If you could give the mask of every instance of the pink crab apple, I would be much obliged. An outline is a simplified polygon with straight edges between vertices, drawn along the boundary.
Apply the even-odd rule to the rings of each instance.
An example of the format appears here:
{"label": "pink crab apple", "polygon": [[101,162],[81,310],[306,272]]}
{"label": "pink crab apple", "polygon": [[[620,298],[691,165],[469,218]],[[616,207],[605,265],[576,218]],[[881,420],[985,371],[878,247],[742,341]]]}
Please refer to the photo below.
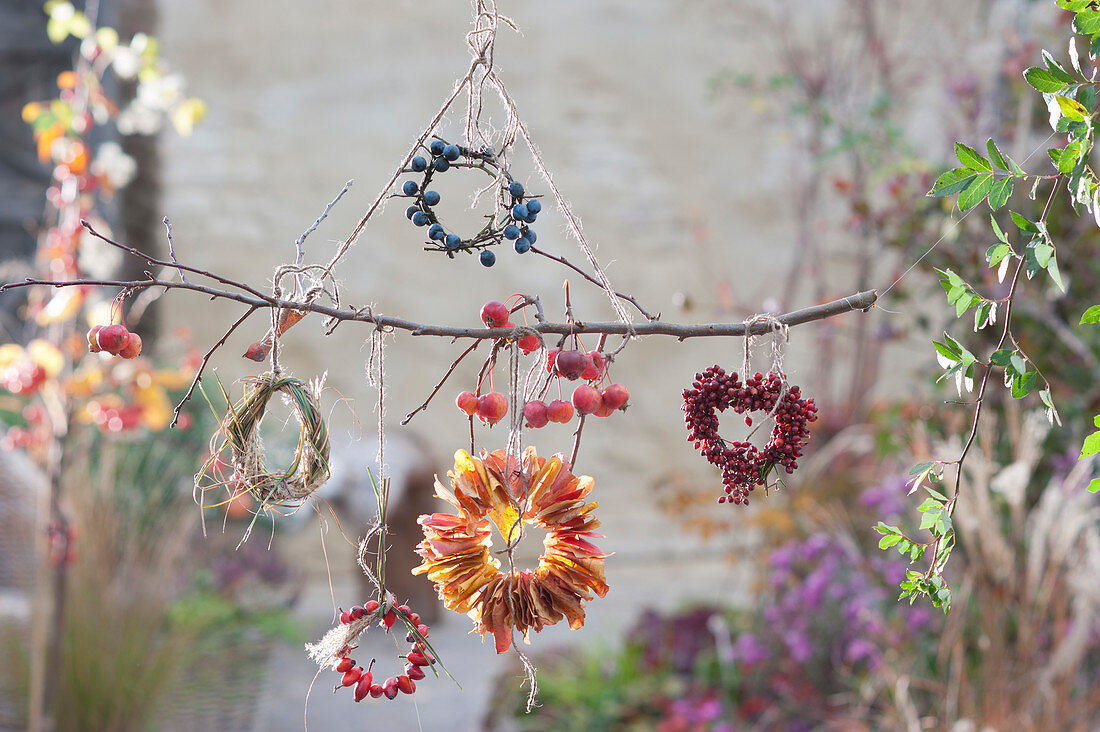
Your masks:
{"label": "pink crab apple", "polygon": [[98,346],[102,350],[112,354],[118,354],[128,343],[130,337],[130,333],[125,326],[116,324],[102,327],[98,332],[96,337]]}
{"label": "pink crab apple", "polygon": [[580,413],[585,415],[595,413],[602,405],[602,398],[599,391],[593,387],[587,384],[577,386],[573,393],[571,401],[573,405]]}
{"label": "pink crab apple", "polygon": [[467,415],[472,416],[477,413],[479,401],[477,395],[469,391],[464,391],[459,393],[456,399],[456,404],[459,409]]}
{"label": "pink crab apple", "polygon": [[503,394],[496,392],[491,392],[488,394],[484,395],[478,400],[477,413],[479,419],[488,424],[493,425],[500,421],[506,415],[508,408],[508,400]]}
{"label": "pink crab apple", "polygon": [[518,339],[517,344],[520,350],[525,354],[529,354],[539,348],[540,342],[539,337],[533,334],[529,334]]}
{"label": "pink crab apple", "polygon": [[588,364],[588,358],[585,352],[577,350],[570,350],[566,351],[562,351],[556,356],[555,367],[558,374],[570,380],[574,380],[581,376]]}
{"label": "pink crab apple", "polygon": [[615,383],[605,388],[601,394],[604,403],[610,405],[612,410],[624,408],[629,398],[629,391],[624,385]]}
{"label": "pink crab apple", "polygon": [[557,423],[567,423],[572,419],[574,412],[574,408],[571,403],[561,400],[553,400],[547,406],[547,414],[550,421]]}
{"label": "pink crab apple", "polygon": [[606,360],[603,354],[598,351],[591,351],[587,353],[587,365],[580,377],[583,381],[595,381],[599,379],[603,376],[606,366]]}
{"label": "pink crab apple", "polygon": [[533,400],[526,403],[523,410],[524,415],[527,421],[527,426],[533,428],[540,428],[545,426],[549,421],[547,406],[542,400]]}
{"label": "pink crab apple", "polygon": [[510,311],[503,303],[496,301],[489,301],[482,306],[480,313],[481,320],[488,327],[504,327],[509,320]]}

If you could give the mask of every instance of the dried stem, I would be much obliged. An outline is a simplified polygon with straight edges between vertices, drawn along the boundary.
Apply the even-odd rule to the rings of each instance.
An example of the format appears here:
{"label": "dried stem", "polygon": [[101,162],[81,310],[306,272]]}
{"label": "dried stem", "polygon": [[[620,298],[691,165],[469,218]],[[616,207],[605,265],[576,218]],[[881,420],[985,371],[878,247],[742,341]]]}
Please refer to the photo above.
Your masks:
{"label": "dried stem", "polygon": [[400,424],[403,426],[407,425],[416,414],[427,408],[430,402],[439,391],[447,380],[464,358],[476,349],[483,342],[480,340],[475,340],[465,351],[454,360],[443,376],[422,404],[406,415]]}
{"label": "dried stem", "polygon": [[170,427],[174,427],[178,421],[182,408],[191,398],[205,368],[214,352],[224,344],[232,333],[250,316],[257,310],[259,306],[251,306],[248,311],[232,324],[222,337],[205,353],[186,393],[182,399],[176,406]]}

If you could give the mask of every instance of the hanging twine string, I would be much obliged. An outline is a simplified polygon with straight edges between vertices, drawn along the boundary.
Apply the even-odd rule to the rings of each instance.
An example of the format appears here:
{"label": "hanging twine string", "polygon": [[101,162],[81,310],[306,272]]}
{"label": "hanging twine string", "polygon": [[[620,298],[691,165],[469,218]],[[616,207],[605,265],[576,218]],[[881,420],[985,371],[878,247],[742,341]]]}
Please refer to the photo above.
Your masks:
{"label": "hanging twine string", "polygon": [[[771,314],[757,314],[743,321],[745,328],[743,347],[742,380],[748,380],[750,371],[750,357],[753,342],[764,335],[753,335],[752,331],[755,326],[765,325],[769,328],[771,339],[771,365],[768,371],[777,373],[781,381],[781,390],[772,408],[766,418],[773,419],[789,389],[787,378],[783,368],[785,346],[789,339],[790,327]],[[761,420],[750,432],[746,439],[750,439],[767,421]]]}

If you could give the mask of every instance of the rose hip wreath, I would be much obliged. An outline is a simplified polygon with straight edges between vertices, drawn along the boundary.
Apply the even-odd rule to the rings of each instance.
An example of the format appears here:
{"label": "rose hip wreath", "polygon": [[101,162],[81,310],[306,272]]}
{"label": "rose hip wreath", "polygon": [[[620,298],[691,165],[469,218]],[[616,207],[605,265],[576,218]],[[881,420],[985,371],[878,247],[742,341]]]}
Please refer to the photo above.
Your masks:
{"label": "rose hip wreath", "polygon": [[[783,377],[773,371],[764,376],[758,372],[742,383],[736,372],[727,374],[720,366],[715,365],[696,375],[692,387],[683,391],[685,419],[688,431],[688,438],[709,462],[720,469],[726,495],[718,498],[718,503],[748,504],[748,493],[757,485],[765,485],[772,470],[781,466],[790,475],[797,467],[797,461],[809,436],[808,423],[815,421],[817,409],[812,399],[802,399],[799,386],[784,387]],[[718,414],[730,408],[739,414],[762,411],[774,418],[775,423],[766,446],[761,450],[747,441],[727,441],[718,434],[719,422]],[[751,426],[752,416],[745,416],[745,424]]]}
{"label": "rose hip wreath", "polygon": [[[412,572],[426,575],[434,582],[446,608],[472,616],[476,633],[494,635],[496,652],[504,654],[511,646],[513,629],[522,633],[526,643],[531,632],[567,619],[572,630],[583,626],[585,618],[583,604],[597,595],[603,598],[609,589],[604,576],[605,554],[587,539],[601,523],[591,516],[598,503],[585,501],[595,483],[591,477],[571,475],[558,454],[548,459],[538,457],[533,447],[525,449],[520,468],[501,449],[475,458],[463,449],[455,453],[455,468],[448,472],[450,487],[436,481],[437,495],[457,508],[458,514],[436,513],[419,517],[425,537],[417,549],[424,561]],[[545,550],[535,570],[515,570],[507,575],[500,571],[501,562],[491,555],[491,520],[506,540],[517,541],[525,522],[550,531],[544,540]]]}
{"label": "rose hip wreath", "polygon": [[[371,600],[361,606],[355,606],[349,611],[341,611],[340,624],[328,632],[319,643],[306,645],[311,657],[323,666],[329,666],[342,675],[340,681],[334,688],[334,693],[345,687],[354,687],[354,698],[357,703],[368,696],[376,699],[384,696],[391,700],[401,693],[412,695],[416,689],[416,682],[425,678],[424,668],[435,665],[436,661],[428,643],[429,626],[420,622],[420,616],[405,605],[396,606],[390,601],[382,602]],[[406,662],[403,674],[390,677],[380,684],[375,684],[372,671],[376,659],[371,660],[365,669],[350,656],[358,646],[356,639],[376,621],[388,632],[399,618],[408,629],[406,640],[410,645],[409,650],[403,657]]]}
{"label": "rose hip wreath", "polygon": [[[492,147],[484,146],[476,151],[464,146],[449,144],[441,139],[434,139],[427,148],[430,159],[420,155],[413,157],[405,173],[422,173],[422,181],[407,180],[402,184],[401,195],[415,200],[406,210],[406,215],[416,227],[426,227],[429,241],[425,247],[427,251],[445,252],[452,259],[459,250],[471,253],[480,249],[480,263],[489,268],[495,264],[496,256],[488,247],[501,243],[504,239],[512,241],[515,251],[520,254],[528,252],[537,239],[536,234],[528,225],[535,222],[542,205],[538,198],[527,195],[521,182],[512,179],[508,171],[502,167]],[[503,176],[503,187],[498,198],[498,210],[487,218],[487,224],[472,237],[466,239],[446,229],[433,208],[441,201],[440,193],[427,189],[435,174],[462,167],[479,169],[494,177]]]}

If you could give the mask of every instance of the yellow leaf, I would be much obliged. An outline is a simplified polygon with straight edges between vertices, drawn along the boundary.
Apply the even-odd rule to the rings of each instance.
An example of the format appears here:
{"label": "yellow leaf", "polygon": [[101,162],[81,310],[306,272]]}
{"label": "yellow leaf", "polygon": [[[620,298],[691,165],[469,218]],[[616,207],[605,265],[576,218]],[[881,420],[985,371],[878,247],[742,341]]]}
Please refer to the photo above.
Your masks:
{"label": "yellow leaf", "polygon": [[56,378],[63,368],[65,359],[61,351],[53,344],[42,339],[34,339],[27,345],[27,353],[33,361],[44,369],[48,377]]}

